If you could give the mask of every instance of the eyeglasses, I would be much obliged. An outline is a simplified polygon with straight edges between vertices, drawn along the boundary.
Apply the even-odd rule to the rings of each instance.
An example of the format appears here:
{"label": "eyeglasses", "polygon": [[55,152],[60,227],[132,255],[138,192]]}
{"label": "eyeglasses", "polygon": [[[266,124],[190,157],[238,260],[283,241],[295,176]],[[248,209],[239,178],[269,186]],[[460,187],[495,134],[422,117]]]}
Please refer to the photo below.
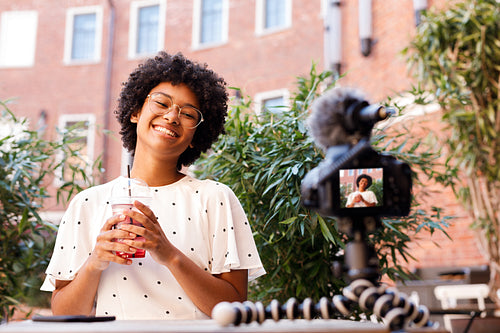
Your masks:
{"label": "eyeglasses", "polygon": [[178,111],[177,115],[180,120],[181,125],[185,128],[189,128],[190,129],[195,128],[204,121],[201,111],[194,107],[189,105],[180,106],[174,103],[172,97],[166,94],[158,92],[147,95],[148,99],[149,98],[148,102],[149,110],[155,114],[159,116],[163,116],[173,111],[174,107],[178,107]]}

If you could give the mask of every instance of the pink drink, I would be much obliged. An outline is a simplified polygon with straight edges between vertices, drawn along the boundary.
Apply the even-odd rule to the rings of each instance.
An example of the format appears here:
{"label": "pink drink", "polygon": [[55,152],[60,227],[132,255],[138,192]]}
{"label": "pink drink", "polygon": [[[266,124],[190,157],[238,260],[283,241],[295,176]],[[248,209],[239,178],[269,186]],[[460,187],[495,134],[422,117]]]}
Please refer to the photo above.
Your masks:
{"label": "pink drink", "polygon": [[[149,207],[152,202],[152,196],[147,183],[142,180],[135,178],[129,178],[120,177],[116,181],[112,188],[110,202],[112,209],[113,215],[121,214],[130,210],[133,210],[142,214],[133,204],[136,200]],[[145,250],[137,248],[135,253],[127,253],[120,251],[116,252],[117,255],[123,258],[145,258]],[[129,217],[124,221],[117,224],[113,227],[119,229],[122,223],[132,224],[143,227],[143,225]],[[144,241],[144,237],[138,235],[135,240],[140,241]],[[122,242],[124,239],[116,239],[117,242]]]}
{"label": "pink drink", "polygon": [[[127,203],[117,203],[112,205],[113,216],[121,213],[127,210],[132,210],[139,211],[133,207],[133,204]],[[115,252],[117,255],[123,258],[145,258],[145,249],[136,249],[136,253],[128,253],[120,251]],[[128,219],[115,225],[114,228],[120,229],[120,226],[125,223],[128,224],[133,224],[142,227],[143,225],[129,217],[126,218]],[[140,236],[136,236],[135,240],[140,241],[144,241],[144,237]],[[116,242],[121,242],[123,239],[117,239]]]}

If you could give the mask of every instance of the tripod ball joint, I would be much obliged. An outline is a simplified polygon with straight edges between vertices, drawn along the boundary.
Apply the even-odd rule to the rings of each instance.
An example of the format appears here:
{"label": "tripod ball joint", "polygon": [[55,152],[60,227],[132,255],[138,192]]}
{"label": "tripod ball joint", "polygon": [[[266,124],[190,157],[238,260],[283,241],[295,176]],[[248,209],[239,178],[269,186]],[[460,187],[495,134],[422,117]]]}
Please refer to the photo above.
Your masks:
{"label": "tripod ball joint", "polygon": [[241,314],[239,309],[228,302],[219,302],[213,309],[211,314],[212,318],[216,320],[219,325],[224,326],[228,326],[232,324],[236,326],[241,323]]}
{"label": "tripod ball joint", "polygon": [[350,285],[346,286],[343,290],[343,295],[349,299],[354,302],[358,302],[361,295],[365,290],[374,286],[373,283],[368,280],[364,279],[358,279],[353,281]]}
{"label": "tripod ball joint", "polygon": [[343,290],[343,295],[336,295],[332,298],[323,297],[316,305],[309,297],[301,303],[294,298],[290,298],[283,306],[278,300],[272,300],[267,307],[260,302],[253,303],[248,301],[242,303],[236,302],[223,302],[216,305],[212,312],[212,318],[222,326],[246,324],[254,322],[262,323],[266,319],[277,321],[287,318],[292,320],[302,318],[308,320],[319,318],[325,319],[348,318],[352,313],[353,304],[358,303],[362,310],[368,312],[370,311],[384,320],[385,324],[393,330],[401,330],[406,324],[416,327],[433,326],[429,320],[430,314],[426,306],[417,306],[403,293],[394,288],[387,288],[383,286],[374,286],[369,280],[356,280]]}
{"label": "tripod ball joint", "polygon": [[285,304],[281,305],[279,301],[273,299],[266,308],[261,302],[254,303],[247,301],[242,303],[236,302],[222,302],[216,305],[212,312],[212,317],[219,325],[224,326],[246,324],[254,322],[262,323],[264,320],[269,319],[276,321],[287,318],[292,320],[302,318],[308,320],[319,318],[328,319],[333,318],[346,317],[351,314],[352,301],[345,297],[340,295],[336,295],[331,299],[324,297],[316,304],[308,297],[301,304],[294,298],[290,298]]}
{"label": "tripod ball joint", "polygon": [[420,305],[417,310],[417,314],[415,318],[414,320],[413,318],[413,324],[415,327],[419,327],[432,326],[432,324],[429,320],[430,316],[430,312],[428,308],[424,306]]}
{"label": "tripod ball joint", "polygon": [[[373,310],[374,314],[384,319],[391,329],[400,329],[407,323],[414,327],[419,327],[432,326],[432,323],[429,321],[430,313],[427,307],[422,305],[418,306],[410,300],[406,294],[401,292],[394,288],[387,288],[382,295],[377,298],[371,310]],[[366,292],[371,292],[371,294],[364,297],[368,302],[373,294],[374,293],[367,289]],[[360,297],[360,306],[362,306],[362,301]],[[365,302],[366,307],[367,302]]]}

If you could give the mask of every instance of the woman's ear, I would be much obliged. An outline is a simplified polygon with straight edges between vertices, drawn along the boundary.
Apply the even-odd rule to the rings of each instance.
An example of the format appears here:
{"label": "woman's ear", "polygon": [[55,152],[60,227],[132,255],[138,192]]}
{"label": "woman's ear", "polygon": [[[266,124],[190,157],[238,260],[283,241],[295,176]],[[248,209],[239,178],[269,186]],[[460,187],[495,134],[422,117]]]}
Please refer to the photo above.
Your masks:
{"label": "woman's ear", "polygon": [[138,113],[135,113],[131,115],[130,120],[131,123],[137,123],[138,121]]}

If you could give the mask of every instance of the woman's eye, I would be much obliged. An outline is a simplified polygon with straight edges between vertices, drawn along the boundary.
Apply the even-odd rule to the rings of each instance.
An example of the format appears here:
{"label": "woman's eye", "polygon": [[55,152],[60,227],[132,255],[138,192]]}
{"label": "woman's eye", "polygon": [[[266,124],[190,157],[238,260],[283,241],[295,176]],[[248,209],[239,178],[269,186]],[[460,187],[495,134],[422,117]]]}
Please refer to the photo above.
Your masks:
{"label": "woman's eye", "polygon": [[181,114],[181,115],[187,118],[194,119],[195,119],[195,116],[194,115],[189,113],[184,112],[182,113]]}
{"label": "woman's eye", "polygon": [[163,108],[168,108],[170,107],[166,104],[168,103],[159,102],[161,101],[156,101],[157,106]]}

